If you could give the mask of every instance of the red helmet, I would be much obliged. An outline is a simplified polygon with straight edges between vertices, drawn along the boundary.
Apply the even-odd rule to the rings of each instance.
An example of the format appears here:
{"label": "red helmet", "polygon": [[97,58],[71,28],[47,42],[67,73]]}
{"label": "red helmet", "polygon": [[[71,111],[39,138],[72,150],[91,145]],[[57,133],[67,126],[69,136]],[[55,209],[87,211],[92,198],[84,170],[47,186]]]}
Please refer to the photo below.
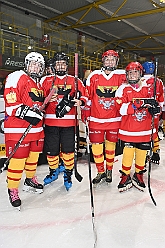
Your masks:
{"label": "red helmet", "polygon": [[[102,68],[103,70],[112,71],[116,69],[119,61],[119,56],[118,52],[117,52],[113,50],[109,50],[107,51],[102,54],[102,58],[103,66]],[[105,61],[106,57],[109,57],[107,56],[111,56],[115,57],[116,61],[116,64],[114,66],[106,65],[105,66]]]}
{"label": "red helmet", "polygon": [[113,50],[109,50],[105,52],[102,54],[102,61],[104,57],[109,56],[109,55],[114,56],[118,58],[119,58],[119,56],[118,52],[117,52]]}
{"label": "red helmet", "polygon": [[133,70],[138,70],[142,72],[143,72],[143,68],[141,64],[138,62],[132,62],[128,64],[126,68],[126,71]]}
{"label": "red helmet", "polygon": [[[138,62],[132,62],[128,64],[126,68],[126,76],[129,83],[133,85],[134,84],[138,83],[138,82],[142,76],[143,72],[143,68],[141,64]],[[138,78],[133,80],[131,79],[129,79],[128,72],[131,70],[135,70],[139,71],[139,76]]]}

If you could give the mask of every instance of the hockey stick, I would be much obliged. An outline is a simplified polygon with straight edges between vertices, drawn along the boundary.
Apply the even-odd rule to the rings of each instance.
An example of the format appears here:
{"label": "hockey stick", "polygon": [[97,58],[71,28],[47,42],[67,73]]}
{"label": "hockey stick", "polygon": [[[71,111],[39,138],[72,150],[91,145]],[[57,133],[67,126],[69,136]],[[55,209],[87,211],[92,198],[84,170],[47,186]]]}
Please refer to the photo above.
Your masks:
{"label": "hockey stick", "polygon": [[[74,159],[74,166],[75,176],[78,181],[81,182],[83,178],[78,172],[77,169],[77,161],[78,145],[77,130],[77,107],[75,107],[75,144]],[[77,99],[78,85],[78,53],[75,53],[75,99]]]}
{"label": "hockey stick", "polygon": [[96,247],[97,241],[97,234],[95,226],[95,220],[94,207],[94,203],[93,192],[92,183],[91,170],[90,155],[89,139],[89,132],[88,123],[86,120],[86,135],[87,149],[88,161],[89,177],[90,190],[91,202],[91,209],[92,217],[92,221],[94,236],[94,248]]}
{"label": "hockey stick", "polygon": [[[32,124],[28,124],[30,125],[28,126],[23,134],[15,146],[13,150],[10,154],[6,161],[5,160],[4,166],[0,169],[0,173],[2,173],[5,168],[10,160],[13,156],[21,144],[24,139],[31,129],[33,125]],[[39,111],[43,111],[45,107],[50,100],[53,95],[56,91],[56,87],[53,87],[49,94],[45,99],[43,103],[39,108]]]}
{"label": "hockey stick", "polygon": [[[154,122],[154,114],[152,117],[152,125],[151,140],[151,145],[149,157],[150,157],[149,161],[148,176],[148,188],[150,196],[155,206],[156,206],[156,202],[152,194],[150,180],[151,182],[150,178],[151,174],[151,164],[152,150],[154,146],[153,136]],[[156,84],[157,78],[158,62],[158,58],[156,58],[155,63],[155,68],[154,83],[154,98],[156,101]]]}

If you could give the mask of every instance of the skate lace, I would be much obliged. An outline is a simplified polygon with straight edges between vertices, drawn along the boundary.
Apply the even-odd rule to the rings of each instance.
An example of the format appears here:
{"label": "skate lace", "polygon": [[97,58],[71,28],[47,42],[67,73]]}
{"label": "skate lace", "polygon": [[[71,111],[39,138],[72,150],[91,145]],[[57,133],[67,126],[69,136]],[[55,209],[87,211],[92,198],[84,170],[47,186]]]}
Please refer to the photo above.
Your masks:
{"label": "skate lace", "polygon": [[129,176],[127,175],[123,175],[119,178],[121,178],[121,180],[120,184],[124,184],[127,180]]}
{"label": "skate lace", "polygon": [[143,174],[136,173],[136,176],[138,180],[140,183],[144,183],[143,178]]}
{"label": "skate lace", "polygon": [[106,174],[107,178],[111,178],[112,174],[111,171],[108,170]]}
{"label": "skate lace", "polygon": [[10,195],[12,202],[13,202],[19,199],[18,193],[18,189],[10,189]]}
{"label": "skate lace", "polygon": [[33,183],[38,185],[39,184],[37,180],[37,177],[35,176],[31,179]]}
{"label": "skate lace", "polygon": [[98,180],[96,179],[100,179],[101,175],[102,177],[101,173],[99,173],[97,174],[95,179]]}

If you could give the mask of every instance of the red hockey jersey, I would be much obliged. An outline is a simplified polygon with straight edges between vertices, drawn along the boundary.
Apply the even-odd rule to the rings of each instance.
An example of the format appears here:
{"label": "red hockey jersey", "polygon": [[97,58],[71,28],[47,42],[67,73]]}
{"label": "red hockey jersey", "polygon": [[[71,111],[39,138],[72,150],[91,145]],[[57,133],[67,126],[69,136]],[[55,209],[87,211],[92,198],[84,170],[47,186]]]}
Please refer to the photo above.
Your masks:
{"label": "red hockey jersey", "polygon": [[[134,110],[133,105],[134,99],[139,99],[150,98],[150,94],[149,89],[145,80],[143,80],[142,84],[138,89],[134,88],[129,84],[127,84],[120,86],[116,93],[116,95],[121,96],[120,100],[116,100],[121,104],[120,111],[121,116],[122,114],[122,119],[119,131],[119,139],[120,139],[127,142],[147,142],[151,141],[152,125],[152,117],[147,108],[135,109]],[[156,129],[154,128],[153,130],[154,138],[156,137],[155,135]]]}
{"label": "red hockey jersey", "polygon": [[[164,100],[164,96],[163,83],[161,79],[157,78],[156,83],[156,89],[155,94],[156,92],[156,99],[161,107],[163,107]],[[148,86],[149,86],[149,92],[151,96],[149,97],[154,97],[154,81],[155,79],[153,75],[144,75],[144,77]]]}
{"label": "red hockey jersey", "polygon": [[[43,91],[38,83],[37,83],[23,71],[16,71],[8,75],[6,79],[4,96],[5,102],[5,109],[6,113],[4,125],[5,140],[13,140],[18,141],[29,125],[29,123],[25,120],[20,119],[15,117],[15,113],[18,107],[22,105],[22,104],[26,105],[30,107],[34,106],[37,107],[41,106],[44,100]],[[43,121],[40,121],[37,125],[32,127],[30,131],[27,135],[24,140],[27,141],[33,141],[38,140],[44,137],[43,127]]]}
{"label": "red hockey jersey", "polygon": [[[46,97],[49,93],[53,85],[57,86],[57,94],[58,96],[56,101],[49,102],[46,108],[45,119],[45,124],[49,126],[67,127],[71,126],[75,126],[75,107],[72,107],[72,108],[65,116],[61,118],[57,118],[55,113],[56,111],[56,107],[58,104],[66,94],[69,94],[74,96],[75,90],[75,79],[74,77],[70,75],[58,76],[51,75],[43,78],[42,77],[41,84],[44,90],[44,94]],[[87,92],[81,80],[77,79],[78,93],[80,100],[84,101],[86,104],[87,98]]]}
{"label": "red hockey jersey", "polygon": [[94,70],[88,77],[86,82],[86,86],[89,94],[89,103],[91,106],[91,114],[90,118],[89,127],[93,129],[103,130],[118,129],[120,124],[121,119],[121,115],[116,107],[115,97],[115,93],[119,86],[126,81],[125,70],[116,70],[112,71],[109,75],[106,75],[104,71],[100,70]]}

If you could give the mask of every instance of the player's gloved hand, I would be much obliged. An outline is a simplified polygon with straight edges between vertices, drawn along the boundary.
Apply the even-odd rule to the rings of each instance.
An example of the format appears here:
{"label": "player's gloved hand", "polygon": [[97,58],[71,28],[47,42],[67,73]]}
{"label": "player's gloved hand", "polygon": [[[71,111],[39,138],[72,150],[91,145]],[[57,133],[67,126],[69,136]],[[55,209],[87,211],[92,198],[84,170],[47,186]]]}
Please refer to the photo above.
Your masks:
{"label": "player's gloved hand", "polygon": [[89,121],[90,116],[91,112],[91,108],[88,106],[83,106],[85,107],[81,108],[81,119],[83,123],[86,123],[86,121]]}
{"label": "player's gloved hand", "polygon": [[36,108],[30,108],[29,106],[25,105],[21,105],[16,111],[15,116],[20,119],[25,120],[34,126],[36,126],[43,118],[44,114],[41,112]]}
{"label": "player's gloved hand", "polygon": [[64,96],[63,98],[56,107],[55,113],[57,118],[61,118],[65,116],[65,114],[66,114],[71,110],[75,103],[74,101],[71,101],[75,98],[73,97],[68,94],[69,95]]}
{"label": "player's gloved hand", "polygon": [[144,104],[143,100],[137,99],[135,99],[132,104],[132,106],[134,109],[138,109],[142,108],[143,104]]}
{"label": "player's gloved hand", "polygon": [[161,110],[160,109],[159,103],[158,106],[149,107],[148,109],[149,113],[153,116],[160,113]]}

